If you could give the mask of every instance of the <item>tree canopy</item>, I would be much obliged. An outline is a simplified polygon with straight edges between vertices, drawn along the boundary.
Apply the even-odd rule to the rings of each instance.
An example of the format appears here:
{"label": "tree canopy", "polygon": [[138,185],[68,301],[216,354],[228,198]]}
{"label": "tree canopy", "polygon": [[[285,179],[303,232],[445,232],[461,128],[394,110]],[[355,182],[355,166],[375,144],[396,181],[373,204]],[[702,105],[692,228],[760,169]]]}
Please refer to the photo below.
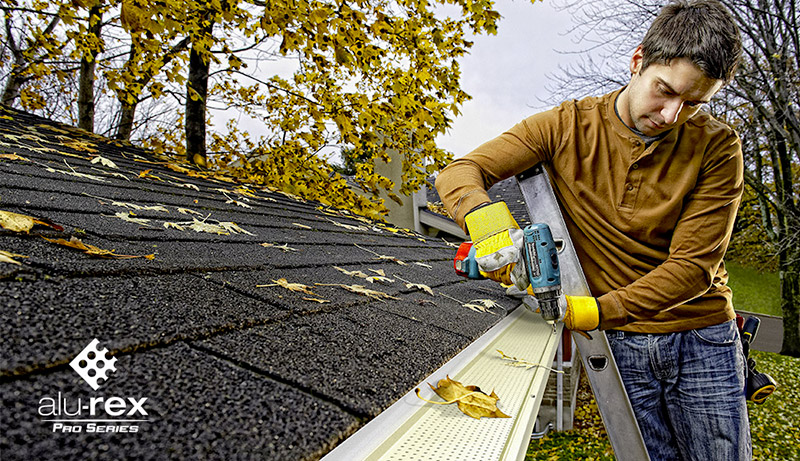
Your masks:
{"label": "tree canopy", "polygon": [[[0,0],[4,14],[0,70],[4,85],[3,102],[122,140],[130,140],[225,172],[237,178],[276,187],[304,197],[379,217],[383,209],[376,193],[393,185],[374,171],[375,159],[389,160],[391,150],[403,153],[402,193],[415,191],[428,175],[447,164],[452,156],[437,146],[434,138],[445,131],[469,96],[461,89],[458,58],[469,51],[471,34],[495,33],[499,16],[490,0],[143,0],[80,1]],[[341,152],[355,152],[359,159],[352,182],[367,195],[353,194],[346,180],[332,170],[330,163]],[[216,129],[210,123],[213,113],[231,110],[237,115],[233,120],[249,119],[252,134],[235,121]]]}

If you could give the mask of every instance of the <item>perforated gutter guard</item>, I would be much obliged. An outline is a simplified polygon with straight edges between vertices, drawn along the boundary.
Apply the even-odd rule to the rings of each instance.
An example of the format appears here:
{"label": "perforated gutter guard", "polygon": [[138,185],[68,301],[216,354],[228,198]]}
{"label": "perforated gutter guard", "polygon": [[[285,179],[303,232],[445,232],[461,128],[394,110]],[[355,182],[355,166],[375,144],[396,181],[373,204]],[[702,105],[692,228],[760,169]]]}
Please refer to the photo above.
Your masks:
{"label": "perforated gutter guard", "polygon": [[525,455],[547,382],[549,369],[541,366],[528,368],[512,366],[496,350],[501,350],[506,354],[532,363],[550,366],[553,362],[563,327],[560,322],[555,332],[539,315],[520,306],[482,336],[418,385],[422,396],[435,401],[442,401],[426,383],[434,385],[447,376],[466,385],[475,385],[488,394],[493,390],[499,395],[498,408],[511,418],[487,418],[475,419],[460,412],[456,405],[433,405],[420,400],[412,390],[325,456],[322,461],[385,460],[407,461],[412,460],[521,460]]}

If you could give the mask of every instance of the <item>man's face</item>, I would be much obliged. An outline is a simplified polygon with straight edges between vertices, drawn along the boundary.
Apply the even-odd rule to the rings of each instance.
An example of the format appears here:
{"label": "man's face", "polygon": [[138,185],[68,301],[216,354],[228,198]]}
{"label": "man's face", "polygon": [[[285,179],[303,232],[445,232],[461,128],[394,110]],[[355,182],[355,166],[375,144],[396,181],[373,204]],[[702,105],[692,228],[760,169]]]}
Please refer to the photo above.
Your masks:
{"label": "man's face", "polygon": [[697,112],[702,104],[709,102],[711,98],[723,85],[723,80],[708,78],[699,67],[686,58],[674,59],[667,64],[652,64],[642,71],[642,54],[640,46],[634,53],[630,65],[632,75],[630,83],[619,97],[617,105],[620,116],[627,125],[648,136],[657,136],[685,122]]}

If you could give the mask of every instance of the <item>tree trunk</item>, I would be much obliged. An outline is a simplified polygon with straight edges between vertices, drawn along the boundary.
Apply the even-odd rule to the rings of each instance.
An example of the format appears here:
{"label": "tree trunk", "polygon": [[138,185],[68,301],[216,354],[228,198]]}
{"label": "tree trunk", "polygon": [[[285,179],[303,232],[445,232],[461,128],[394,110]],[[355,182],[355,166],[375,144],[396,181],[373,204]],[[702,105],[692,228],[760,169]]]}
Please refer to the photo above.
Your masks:
{"label": "tree trunk", "polygon": [[[187,85],[187,97],[185,111],[186,154],[188,161],[198,165],[205,166],[207,156],[206,145],[206,107],[210,62],[207,51],[202,50],[200,45],[193,43],[190,53],[189,67]],[[203,35],[211,37],[214,25],[211,14],[207,14],[209,19],[203,29]]]}
{"label": "tree trunk", "polygon": [[135,112],[138,104],[132,104],[125,102],[121,102],[120,115],[120,119],[115,138],[119,140],[129,140],[132,134],[134,121],[135,121]]}
{"label": "tree trunk", "polygon": [[784,332],[781,354],[796,357],[800,357],[800,310],[797,303],[800,302],[800,263],[798,263],[797,256],[791,249],[785,249],[780,256],[781,262],[780,275],[781,297],[781,306],[783,318],[783,328]]}
{"label": "tree trunk", "polygon": [[[78,127],[89,132],[93,132],[94,128],[94,89],[96,62],[96,58],[99,53],[99,49],[94,49],[89,51],[82,57],[80,67],[78,105]],[[96,4],[89,9],[89,26],[88,33],[99,40],[102,25],[101,16],[101,4]]]}
{"label": "tree trunk", "polygon": [[20,78],[15,66],[15,68],[9,75],[0,102],[3,106],[11,107],[20,95],[21,87],[25,83],[25,79]]}

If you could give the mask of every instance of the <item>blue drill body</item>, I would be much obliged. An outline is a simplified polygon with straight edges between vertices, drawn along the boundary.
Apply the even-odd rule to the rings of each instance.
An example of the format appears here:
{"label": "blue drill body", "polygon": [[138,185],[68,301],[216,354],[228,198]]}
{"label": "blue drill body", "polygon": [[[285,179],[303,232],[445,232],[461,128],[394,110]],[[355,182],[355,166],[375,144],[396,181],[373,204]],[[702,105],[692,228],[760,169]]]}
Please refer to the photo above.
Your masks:
{"label": "blue drill body", "polygon": [[[560,318],[559,299],[561,292],[561,276],[558,255],[558,251],[549,226],[544,223],[536,223],[526,227],[523,231],[524,241],[520,261],[524,264],[529,281],[540,308],[543,318],[551,324]],[[484,279],[475,258],[476,250],[470,243],[464,243],[457,254],[453,264],[458,274],[474,279]]]}

